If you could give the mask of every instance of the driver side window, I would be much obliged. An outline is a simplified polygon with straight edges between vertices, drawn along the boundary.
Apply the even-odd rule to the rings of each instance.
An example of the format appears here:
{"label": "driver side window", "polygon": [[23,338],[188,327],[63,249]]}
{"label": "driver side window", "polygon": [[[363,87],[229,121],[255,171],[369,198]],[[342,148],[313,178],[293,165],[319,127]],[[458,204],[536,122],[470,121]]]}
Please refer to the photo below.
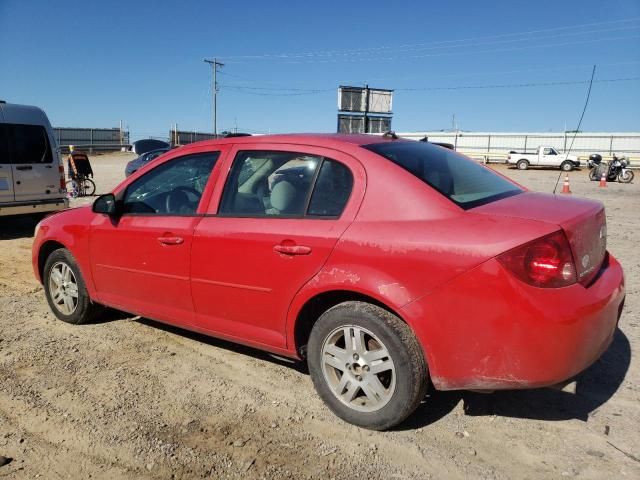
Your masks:
{"label": "driver side window", "polygon": [[192,215],[196,213],[201,197],[213,168],[219,156],[219,152],[207,152],[203,153],[183,156],[162,164],[139,178],[127,187],[123,200],[123,213],[128,214],[167,215]]}

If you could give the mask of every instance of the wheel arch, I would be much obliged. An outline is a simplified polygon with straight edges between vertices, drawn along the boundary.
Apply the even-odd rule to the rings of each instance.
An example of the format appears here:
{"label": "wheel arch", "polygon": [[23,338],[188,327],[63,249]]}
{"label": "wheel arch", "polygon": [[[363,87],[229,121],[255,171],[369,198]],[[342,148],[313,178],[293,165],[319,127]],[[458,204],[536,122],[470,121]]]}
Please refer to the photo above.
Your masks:
{"label": "wheel arch", "polygon": [[55,240],[46,240],[40,247],[38,253],[38,264],[37,264],[40,283],[44,283],[44,267],[48,257],[50,256],[52,252],[58,249],[62,248],[67,249],[65,245]]}
{"label": "wheel arch", "polygon": [[74,258],[79,269],[90,297],[92,300],[96,300],[96,290],[93,282],[93,278],[90,266],[83,255],[78,255],[70,245],[62,242],[59,238],[50,238],[43,242],[38,249],[37,260],[37,272],[41,284],[44,284],[44,268],[48,257],[56,250],[62,248],[68,250]]}
{"label": "wheel arch", "polygon": [[[358,301],[368,303],[383,309],[396,316],[415,332],[413,328],[401,313],[401,309],[393,307],[386,299],[381,299],[368,293],[342,288],[332,288],[317,292],[307,298],[293,314],[290,331],[288,335],[291,347],[303,359],[306,353],[306,347],[312,328],[323,313],[338,304],[350,301]],[[424,360],[428,361],[422,345]]]}

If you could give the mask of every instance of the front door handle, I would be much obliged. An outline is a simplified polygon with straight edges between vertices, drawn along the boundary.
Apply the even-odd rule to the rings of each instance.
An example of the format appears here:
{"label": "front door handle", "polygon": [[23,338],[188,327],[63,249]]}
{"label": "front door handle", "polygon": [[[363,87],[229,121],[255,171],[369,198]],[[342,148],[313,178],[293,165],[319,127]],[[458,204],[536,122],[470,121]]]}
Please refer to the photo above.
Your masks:
{"label": "front door handle", "polygon": [[184,243],[184,239],[182,237],[172,236],[163,236],[158,238],[158,240],[161,244],[166,245],[179,245],[183,243]]}
{"label": "front door handle", "polygon": [[312,249],[308,246],[296,245],[284,245],[280,244],[274,246],[274,251],[284,254],[289,255],[307,255],[311,253]]}

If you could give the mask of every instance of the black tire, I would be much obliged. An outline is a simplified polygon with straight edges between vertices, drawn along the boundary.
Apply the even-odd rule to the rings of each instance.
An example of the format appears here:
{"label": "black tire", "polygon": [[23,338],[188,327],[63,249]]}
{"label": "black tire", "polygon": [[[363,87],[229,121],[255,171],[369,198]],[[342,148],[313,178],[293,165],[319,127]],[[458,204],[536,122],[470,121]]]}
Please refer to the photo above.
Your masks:
{"label": "black tire", "polygon": [[572,162],[568,161],[564,161],[561,165],[560,167],[562,171],[569,172],[573,170],[574,166]]}
{"label": "black tire", "polygon": [[[321,398],[336,415],[348,422],[368,429],[385,430],[397,425],[414,412],[426,394],[428,383],[428,370],[422,349],[409,326],[396,316],[380,307],[363,302],[351,301],[336,305],[322,314],[312,329],[308,344],[307,357],[310,374],[316,390]],[[331,345],[331,339],[341,335],[343,326],[351,332],[362,332],[366,352],[358,359],[356,354],[348,357],[355,358],[353,365],[359,368],[358,373],[345,369],[339,377],[336,368],[325,362],[326,354],[334,361],[338,358],[322,350],[327,344],[335,349],[336,345]],[[376,398],[373,407],[364,405],[370,401],[365,389],[375,375],[376,383],[384,387],[384,402]],[[342,385],[343,375],[348,375],[347,384],[340,391],[347,395],[353,386],[355,395],[349,406],[344,399],[338,398],[336,383]],[[383,360],[373,360],[368,364],[367,355],[384,350],[388,353]],[[381,363],[390,362],[393,369],[378,373],[372,371]],[[346,341],[344,351],[348,353],[358,350],[346,348]],[[332,387],[329,375],[335,375]],[[373,408],[372,412],[358,409]],[[358,407],[355,402],[361,402],[362,406]]]}
{"label": "black tire", "polygon": [[634,172],[631,170],[627,169],[624,176],[622,172],[618,175],[618,181],[622,183],[630,183],[633,181],[634,177]]}
{"label": "black tire", "polygon": [[528,160],[524,159],[520,159],[516,164],[517,169],[522,170],[526,170],[529,168],[529,164]]}
{"label": "black tire", "polygon": [[[86,285],[79,269],[76,261],[68,250],[61,248],[52,252],[46,260],[43,272],[43,284],[47,300],[52,311],[57,318],[65,322],[78,325],[90,322],[100,310],[100,307],[92,302],[86,289]],[[72,273],[77,289],[77,298],[73,309],[69,312],[65,312],[59,302],[54,299],[55,291],[52,291],[55,280],[51,279],[55,267],[56,271],[60,266],[65,266],[69,268]]]}
{"label": "black tire", "polygon": [[91,179],[87,178],[86,177],[83,181],[83,185],[84,193],[85,196],[90,196],[94,195],[96,188],[95,184]]}
{"label": "black tire", "polygon": [[592,181],[596,181],[600,180],[600,177],[598,175],[598,169],[599,168],[595,167],[591,169],[589,173],[589,179]]}

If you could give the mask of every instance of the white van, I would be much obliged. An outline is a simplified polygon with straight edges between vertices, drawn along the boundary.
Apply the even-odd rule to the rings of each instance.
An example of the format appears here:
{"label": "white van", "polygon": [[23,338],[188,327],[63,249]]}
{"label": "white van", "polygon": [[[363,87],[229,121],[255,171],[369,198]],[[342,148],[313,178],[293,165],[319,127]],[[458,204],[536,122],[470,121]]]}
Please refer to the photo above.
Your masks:
{"label": "white van", "polygon": [[53,131],[45,113],[38,107],[10,104],[0,101],[0,216],[27,214],[35,214],[60,210],[68,208],[68,200],[66,196],[65,181],[63,165],[60,159]]}

